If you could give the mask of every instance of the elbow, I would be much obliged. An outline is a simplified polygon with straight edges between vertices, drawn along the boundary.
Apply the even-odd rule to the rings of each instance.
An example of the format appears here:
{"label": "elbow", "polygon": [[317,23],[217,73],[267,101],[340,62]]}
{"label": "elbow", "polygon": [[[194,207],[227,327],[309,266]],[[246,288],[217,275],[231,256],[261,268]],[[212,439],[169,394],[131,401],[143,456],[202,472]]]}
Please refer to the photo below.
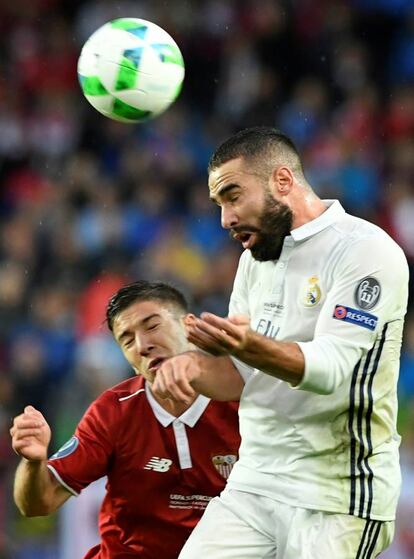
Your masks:
{"label": "elbow", "polygon": [[308,382],[303,382],[296,385],[290,385],[294,389],[309,392],[323,396],[328,396],[334,393],[336,389],[335,385],[330,384],[329,386],[324,384],[311,384]]}
{"label": "elbow", "polygon": [[343,384],[347,376],[345,370],[339,369],[329,376],[327,383],[321,386],[319,394],[324,395],[331,395],[335,393]]}
{"label": "elbow", "polygon": [[45,508],[37,507],[31,507],[21,506],[17,505],[18,508],[22,516],[29,518],[35,517],[46,516],[51,513]]}
{"label": "elbow", "polygon": [[322,372],[319,374],[307,375],[296,385],[292,385],[293,388],[310,392],[323,396],[328,396],[334,394],[343,383],[344,377],[338,374],[326,374]]}
{"label": "elbow", "polygon": [[45,502],[38,502],[34,503],[22,502],[16,499],[15,498],[15,503],[22,516],[29,518],[36,517],[47,516],[55,512],[56,508],[50,504]]}
{"label": "elbow", "polygon": [[319,395],[326,396],[331,395],[335,392],[337,388],[336,386],[331,384],[332,385],[326,386],[319,386],[317,387],[312,391]]}
{"label": "elbow", "polygon": [[306,388],[308,390],[322,396],[329,396],[335,393],[341,385],[344,380],[342,376],[336,376],[332,375],[332,377],[321,378],[318,382],[313,385]]}

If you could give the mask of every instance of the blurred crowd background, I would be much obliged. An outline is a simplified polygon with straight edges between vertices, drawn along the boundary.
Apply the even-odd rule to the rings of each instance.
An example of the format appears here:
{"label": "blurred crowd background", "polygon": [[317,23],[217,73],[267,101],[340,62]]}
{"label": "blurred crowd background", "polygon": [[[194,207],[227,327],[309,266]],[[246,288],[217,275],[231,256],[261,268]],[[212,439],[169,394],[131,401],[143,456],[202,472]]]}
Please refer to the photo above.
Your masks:
{"label": "blurred crowd background", "polygon": [[[142,278],[169,280],[186,292],[196,313],[204,309],[225,315],[240,248],[221,230],[217,210],[208,200],[206,163],[216,145],[236,130],[251,125],[276,125],[294,139],[303,155],[306,176],[320,196],[340,199],[348,211],[380,224],[403,246],[414,273],[414,5],[413,0],[164,0],[16,0],[0,3],[0,559],[62,559],[66,513],[45,519],[22,519],[12,503],[12,481],[17,458],[10,449],[8,430],[13,416],[30,403],[43,412],[53,427],[52,451],[68,439],[87,404],[106,388],[131,374],[103,322],[105,305],[110,295],[127,281]],[[180,44],[186,64],[186,80],[180,99],[162,117],[143,125],[118,124],[98,115],[81,95],[76,76],[76,63],[82,43],[96,28],[115,17],[144,17],[164,27]],[[414,302],[412,281],[410,306],[405,330],[399,387],[404,484],[400,504],[396,542],[384,558],[414,559]]]}

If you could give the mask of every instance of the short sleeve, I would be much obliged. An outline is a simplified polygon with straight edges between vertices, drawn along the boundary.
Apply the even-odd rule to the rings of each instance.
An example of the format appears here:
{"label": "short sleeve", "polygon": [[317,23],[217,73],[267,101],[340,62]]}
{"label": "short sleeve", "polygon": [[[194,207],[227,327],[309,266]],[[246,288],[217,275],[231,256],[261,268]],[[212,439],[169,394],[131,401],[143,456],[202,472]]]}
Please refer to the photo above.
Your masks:
{"label": "short sleeve", "polygon": [[72,493],[76,495],[92,482],[107,474],[109,461],[114,451],[114,435],[117,431],[116,426],[115,407],[111,405],[111,394],[107,391],[89,407],[76,429],[73,437],[54,454],[48,461],[48,468],[63,486]]}

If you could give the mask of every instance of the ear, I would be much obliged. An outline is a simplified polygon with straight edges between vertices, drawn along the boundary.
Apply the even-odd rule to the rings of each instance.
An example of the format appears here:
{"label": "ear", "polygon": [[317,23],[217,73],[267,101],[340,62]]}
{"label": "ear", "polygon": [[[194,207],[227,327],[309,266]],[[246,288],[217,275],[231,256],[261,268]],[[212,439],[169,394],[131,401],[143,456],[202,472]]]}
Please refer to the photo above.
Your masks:
{"label": "ear", "polygon": [[284,196],[289,194],[292,188],[294,181],[294,177],[292,172],[289,167],[284,166],[274,167],[271,177],[271,187],[274,194],[280,195]]}
{"label": "ear", "polygon": [[194,314],[192,313],[187,313],[183,318],[184,325],[186,332],[188,332],[188,328],[194,324],[196,318]]}

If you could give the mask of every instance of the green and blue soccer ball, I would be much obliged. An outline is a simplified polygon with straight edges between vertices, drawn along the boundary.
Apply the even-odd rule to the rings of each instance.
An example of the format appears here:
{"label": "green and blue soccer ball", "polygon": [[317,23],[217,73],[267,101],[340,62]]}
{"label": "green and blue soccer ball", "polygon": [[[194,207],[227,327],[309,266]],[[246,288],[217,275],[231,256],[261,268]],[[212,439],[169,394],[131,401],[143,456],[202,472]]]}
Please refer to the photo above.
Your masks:
{"label": "green and blue soccer ball", "polygon": [[159,26],[146,20],[135,18],[120,18],[107,23],[94,32],[83,46],[78,63],[78,76],[83,93],[91,105],[102,114],[114,120],[130,123],[142,122],[155,117],[163,112],[170,106],[180,93],[185,73],[183,57],[178,46],[169,34]]}

